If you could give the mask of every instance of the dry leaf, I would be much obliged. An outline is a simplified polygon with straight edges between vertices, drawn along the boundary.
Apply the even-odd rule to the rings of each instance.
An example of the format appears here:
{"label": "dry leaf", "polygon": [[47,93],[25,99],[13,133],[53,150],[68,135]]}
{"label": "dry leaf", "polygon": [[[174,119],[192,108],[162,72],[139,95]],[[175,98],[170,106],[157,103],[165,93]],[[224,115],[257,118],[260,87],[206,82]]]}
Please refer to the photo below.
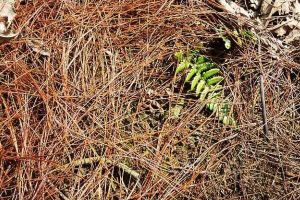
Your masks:
{"label": "dry leaf", "polygon": [[290,11],[291,5],[294,0],[275,0],[274,2],[271,0],[264,0],[262,4],[260,12],[265,15],[269,16],[270,17],[276,12],[278,11],[279,15],[281,15],[288,14]]}
{"label": "dry leaf", "polygon": [[14,10],[14,0],[0,0],[0,34],[2,34],[6,33],[16,15],[15,11]]}
{"label": "dry leaf", "polygon": [[9,33],[7,34],[0,34],[0,43],[6,42],[14,38],[19,34],[15,33]]}
{"label": "dry leaf", "polygon": [[272,0],[264,0],[262,3],[260,11],[263,15],[268,15],[272,9]]}
{"label": "dry leaf", "polygon": [[290,26],[288,27],[293,28],[300,29],[300,21],[293,18],[287,18],[288,21],[287,26]]}
{"label": "dry leaf", "polygon": [[296,13],[300,13],[300,2],[297,0],[295,0],[294,5],[294,12]]}
{"label": "dry leaf", "polygon": [[232,1],[228,0],[219,0],[219,3],[224,6],[225,9],[229,12],[233,14],[240,14],[245,16],[249,18],[253,16],[253,13],[251,12],[246,11],[245,9],[239,6],[239,5]]}
{"label": "dry leaf", "polygon": [[285,35],[287,31],[286,30],[284,27],[281,27],[279,28],[274,32],[278,35],[276,36],[279,36],[281,37]]}
{"label": "dry leaf", "polygon": [[[284,5],[288,4],[289,6],[290,3],[290,1],[288,0],[275,0],[275,2],[273,4],[271,12],[270,11],[269,16],[273,15],[274,13],[278,11],[279,15],[281,15],[285,13],[285,12],[289,13],[289,7],[288,5],[286,9],[286,6]],[[284,6],[284,10],[283,8]]]}
{"label": "dry leaf", "polygon": [[9,28],[16,15],[15,11],[14,10],[14,5],[15,1],[13,0],[0,0],[0,43],[2,43],[10,40],[17,36],[17,33],[12,33],[14,32],[9,31]]}
{"label": "dry leaf", "polygon": [[290,11],[290,6],[291,2],[289,1],[285,1],[282,5],[282,7],[280,11],[279,10],[279,15],[286,14],[288,14]]}
{"label": "dry leaf", "polygon": [[[300,4],[299,0],[268,0],[264,0],[261,9],[261,13],[268,17],[268,18],[263,25],[267,27],[270,21],[274,21],[272,18],[273,14],[276,13],[283,19],[285,18],[285,20],[281,21],[281,24],[276,24],[269,28],[269,29],[274,31],[278,36],[283,36],[287,34],[287,30],[291,29],[294,31],[292,31],[288,34],[284,40],[285,42],[289,43],[295,40],[299,40],[300,30]],[[273,17],[277,17],[279,16],[275,16]]]}
{"label": "dry leaf", "polygon": [[286,37],[284,41],[287,43],[290,43],[296,40],[299,40],[300,38],[300,31],[298,30],[295,30],[291,31],[289,35]]}
{"label": "dry leaf", "polygon": [[49,51],[47,51],[43,42],[39,40],[35,39],[31,39],[33,40],[28,41],[28,43],[27,43],[30,48],[35,52],[40,54],[44,56],[50,56],[50,55]]}

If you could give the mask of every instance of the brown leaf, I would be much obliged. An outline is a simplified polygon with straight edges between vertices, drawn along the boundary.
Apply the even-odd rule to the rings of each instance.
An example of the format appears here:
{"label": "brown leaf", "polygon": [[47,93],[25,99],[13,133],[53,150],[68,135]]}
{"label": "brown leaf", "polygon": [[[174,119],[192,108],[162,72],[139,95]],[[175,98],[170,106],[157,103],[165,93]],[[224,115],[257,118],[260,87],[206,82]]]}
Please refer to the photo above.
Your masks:
{"label": "brown leaf", "polygon": [[4,0],[0,5],[0,34],[4,34],[8,32],[8,28],[9,28],[16,15],[15,11],[14,10],[14,0]]}

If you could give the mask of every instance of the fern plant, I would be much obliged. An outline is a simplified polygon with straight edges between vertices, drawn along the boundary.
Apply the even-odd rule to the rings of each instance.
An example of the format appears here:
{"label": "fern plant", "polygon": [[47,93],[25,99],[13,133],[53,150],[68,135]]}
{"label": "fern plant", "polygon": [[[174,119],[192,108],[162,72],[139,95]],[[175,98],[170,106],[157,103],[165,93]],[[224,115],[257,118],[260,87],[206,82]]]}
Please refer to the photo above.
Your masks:
{"label": "fern plant", "polygon": [[233,117],[230,116],[230,106],[228,100],[225,98],[223,85],[221,84],[224,79],[220,74],[220,69],[214,63],[204,56],[199,53],[198,51],[194,51],[190,53],[185,54],[181,51],[174,54],[178,61],[178,65],[175,74],[186,72],[185,83],[190,83],[190,92],[194,92],[197,97],[199,97],[201,102],[207,102],[206,106],[210,111],[214,112],[217,117],[226,125],[236,125],[236,122]]}

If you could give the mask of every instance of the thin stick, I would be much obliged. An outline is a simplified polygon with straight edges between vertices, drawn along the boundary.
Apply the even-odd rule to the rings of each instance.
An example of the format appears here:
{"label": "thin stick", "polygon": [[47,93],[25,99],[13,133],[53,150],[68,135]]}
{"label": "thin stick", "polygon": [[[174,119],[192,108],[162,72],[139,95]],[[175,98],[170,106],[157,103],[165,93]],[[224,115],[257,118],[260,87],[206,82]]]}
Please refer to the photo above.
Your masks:
{"label": "thin stick", "polygon": [[269,135],[268,130],[267,118],[266,109],[265,99],[264,82],[264,78],[262,74],[260,76],[260,86],[261,100],[262,110],[263,124],[263,128],[265,137],[268,138]]}
{"label": "thin stick", "polygon": [[[63,169],[67,168],[71,166],[77,166],[85,164],[90,164],[96,162],[104,163],[105,162],[111,164],[113,164],[114,163],[110,160],[102,157],[96,156],[98,157],[82,158],[84,159],[75,160],[71,162],[60,167],[59,169]],[[140,174],[134,170],[130,168],[126,165],[122,163],[119,163],[115,165],[120,168],[132,176],[137,179],[139,179]]]}
{"label": "thin stick", "polygon": [[260,84],[261,102],[262,110],[263,126],[264,136],[267,141],[268,141],[269,131],[268,132],[267,115],[266,110],[265,97],[264,82],[264,78],[263,73],[264,75],[263,65],[261,57],[261,44],[260,40],[258,40],[259,44],[258,44],[259,62],[261,72],[260,77]]}

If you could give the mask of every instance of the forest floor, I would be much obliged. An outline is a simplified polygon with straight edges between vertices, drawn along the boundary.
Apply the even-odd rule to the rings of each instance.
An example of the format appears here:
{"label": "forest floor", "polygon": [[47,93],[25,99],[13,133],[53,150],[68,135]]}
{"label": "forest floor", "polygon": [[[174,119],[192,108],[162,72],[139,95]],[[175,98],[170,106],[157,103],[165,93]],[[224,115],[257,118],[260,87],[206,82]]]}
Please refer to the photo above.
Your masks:
{"label": "forest floor", "polygon": [[[297,45],[286,48],[279,45],[275,49],[265,41],[275,41],[272,33],[258,28],[254,21],[229,14],[216,1],[210,0],[203,1],[197,0],[182,1],[176,0],[126,0],[79,1],[38,0],[19,3],[16,7],[17,16],[13,26],[21,31],[18,37],[0,46],[0,199],[158,199],[297,199],[300,195],[300,95],[300,51]],[[174,77],[177,64],[174,53],[180,50],[187,51],[196,49],[219,65],[224,77],[225,92],[232,103],[232,110],[238,126],[225,126],[206,110],[204,105],[183,87],[181,76]],[[268,124],[268,135],[263,128],[260,75],[264,77],[264,91]],[[255,40],[234,37],[234,30],[252,30],[257,35]],[[231,47],[226,50],[221,34],[233,41]]]}

